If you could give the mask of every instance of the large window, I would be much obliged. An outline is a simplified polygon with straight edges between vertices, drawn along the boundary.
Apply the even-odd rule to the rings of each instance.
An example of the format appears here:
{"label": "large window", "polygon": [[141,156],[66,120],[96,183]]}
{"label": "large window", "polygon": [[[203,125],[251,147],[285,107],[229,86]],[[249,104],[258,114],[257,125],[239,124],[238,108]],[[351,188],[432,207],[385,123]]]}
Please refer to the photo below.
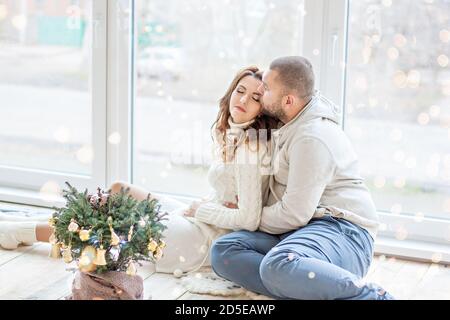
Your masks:
{"label": "large window", "polygon": [[350,0],[348,50],[348,75],[346,91],[346,106],[345,127],[359,155],[362,172],[374,196],[378,209],[398,215],[411,215],[419,222],[424,216],[450,219],[450,213],[450,14],[450,0],[423,1],[392,0]]}
{"label": "large window", "polygon": [[[94,131],[93,117],[104,113],[105,92],[102,88],[106,73],[102,73],[102,62],[107,52],[100,31],[103,23],[97,14],[104,12],[103,1],[80,0],[76,1],[62,0],[0,0],[0,93],[2,100],[0,111],[0,181],[10,186],[15,185],[34,189],[57,190],[64,180],[79,181],[83,184],[93,186],[89,181],[105,176],[93,165],[97,163],[104,167],[104,163],[100,163],[102,156],[102,143],[99,139],[103,139],[101,119]],[[93,19],[95,12],[98,18]]]}
{"label": "large window", "polygon": [[0,164],[40,169],[49,169],[67,172],[90,174],[91,170],[91,104],[89,91],[91,55],[89,50],[91,46],[88,28],[91,20],[91,10],[89,1],[79,1],[80,6],[70,5],[71,1],[0,1],[0,71],[0,94],[3,98],[0,117]]}
{"label": "large window", "polygon": [[202,0],[185,2],[180,0],[137,0],[136,5],[137,50],[136,54],[137,94],[135,113],[135,141],[134,182],[155,191],[194,196],[202,196],[208,193],[209,187],[205,176],[211,156],[211,145],[210,128],[218,113],[218,101],[239,69],[249,65],[255,65],[265,69],[274,57],[284,55],[297,55],[302,53],[304,12],[304,1],[265,1],[255,0],[247,1],[225,0],[212,1]]}

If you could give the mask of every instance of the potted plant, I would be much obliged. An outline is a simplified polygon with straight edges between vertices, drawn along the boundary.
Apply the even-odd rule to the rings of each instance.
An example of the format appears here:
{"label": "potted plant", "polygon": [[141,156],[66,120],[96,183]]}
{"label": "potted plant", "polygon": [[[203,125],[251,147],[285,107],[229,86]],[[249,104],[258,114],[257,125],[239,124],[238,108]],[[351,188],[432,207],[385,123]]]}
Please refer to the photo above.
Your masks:
{"label": "potted plant", "polygon": [[66,263],[76,262],[77,269],[72,285],[72,294],[71,299],[77,300],[98,299],[126,300],[133,299],[143,299],[143,280],[136,272],[136,264],[141,265],[140,261],[148,261],[155,262],[162,257],[165,244],[162,238],[162,232],[166,227],[162,222],[167,213],[161,213],[159,201],[148,196],[144,201],[139,201],[128,195],[129,189],[123,189],[118,193],[110,195],[110,189],[106,192],[98,188],[96,193],[88,195],[88,190],[81,192],[66,182],[68,189],[63,191],[63,195],[66,200],[66,205],[61,208],[53,208],[56,210],[49,222],[55,231],[50,239],[53,253],[61,254]]}

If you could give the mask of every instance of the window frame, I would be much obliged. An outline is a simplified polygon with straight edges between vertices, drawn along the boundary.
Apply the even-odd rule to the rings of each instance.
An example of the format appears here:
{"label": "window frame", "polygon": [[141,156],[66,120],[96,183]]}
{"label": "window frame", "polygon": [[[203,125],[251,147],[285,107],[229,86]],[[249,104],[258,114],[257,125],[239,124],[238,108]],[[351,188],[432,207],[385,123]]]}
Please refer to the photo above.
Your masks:
{"label": "window frame", "polygon": [[[40,188],[48,181],[56,182],[60,187],[64,187],[65,181],[70,181],[73,186],[80,188],[94,188],[98,185],[104,185],[106,178],[106,172],[105,168],[106,158],[106,123],[97,119],[105,119],[107,113],[106,106],[107,98],[106,93],[107,67],[106,63],[107,59],[107,10],[108,4],[107,0],[94,0],[92,4],[93,43],[91,49],[91,86],[90,90],[92,107],[91,105],[92,119],[91,125],[92,131],[92,147],[94,154],[92,165],[92,174],[88,176],[86,175],[58,172],[47,170],[28,168],[13,167],[4,165],[0,165],[0,201],[19,203],[24,203],[41,206],[51,206],[56,202],[50,202],[39,195]],[[62,199],[58,199],[56,203],[62,203]]]}

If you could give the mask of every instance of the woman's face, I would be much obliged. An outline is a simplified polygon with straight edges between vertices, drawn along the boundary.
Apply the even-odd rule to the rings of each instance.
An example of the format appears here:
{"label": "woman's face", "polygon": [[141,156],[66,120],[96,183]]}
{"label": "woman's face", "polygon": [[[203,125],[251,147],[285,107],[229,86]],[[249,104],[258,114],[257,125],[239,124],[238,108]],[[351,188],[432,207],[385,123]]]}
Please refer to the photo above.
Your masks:
{"label": "woman's face", "polygon": [[250,121],[254,119],[261,113],[262,109],[260,101],[261,97],[261,93],[256,89],[261,85],[261,81],[251,76],[246,76],[239,82],[232,94],[230,100],[230,104],[229,108],[232,119],[234,123],[239,124],[244,123]]}

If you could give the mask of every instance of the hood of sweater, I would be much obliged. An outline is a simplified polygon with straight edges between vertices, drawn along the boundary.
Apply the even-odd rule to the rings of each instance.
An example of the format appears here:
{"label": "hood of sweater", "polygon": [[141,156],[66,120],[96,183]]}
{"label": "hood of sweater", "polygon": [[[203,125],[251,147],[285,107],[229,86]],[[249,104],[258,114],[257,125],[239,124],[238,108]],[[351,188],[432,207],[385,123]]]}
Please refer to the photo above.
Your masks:
{"label": "hood of sweater", "polygon": [[336,104],[335,104],[329,100],[318,91],[316,91],[311,100],[299,113],[298,115],[275,132],[277,135],[281,135],[287,130],[302,123],[308,122],[312,120],[319,119],[326,119],[331,121],[339,125],[340,123],[340,116],[339,109]]}

